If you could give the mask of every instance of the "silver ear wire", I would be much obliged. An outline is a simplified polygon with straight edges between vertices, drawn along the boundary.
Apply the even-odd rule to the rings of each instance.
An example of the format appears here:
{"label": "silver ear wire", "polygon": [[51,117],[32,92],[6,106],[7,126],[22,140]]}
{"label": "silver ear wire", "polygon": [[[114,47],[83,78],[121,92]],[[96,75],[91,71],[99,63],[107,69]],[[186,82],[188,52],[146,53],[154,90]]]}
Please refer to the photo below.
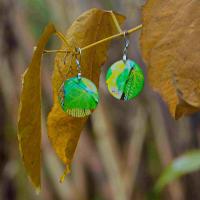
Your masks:
{"label": "silver ear wire", "polygon": [[[76,61],[78,76],[77,74],[79,81],[81,78],[81,63],[80,65],[81,61],[81,48],[77,48],[75,49],[76,53],[76,58],[75,61]],[[80,58],[79,60],[78,58],[78,54]]]}
{"label": "silver ear wire", "polygon": [[125,43],[123,53],[123,59],[124,63],[127,61],[128,53],[129,41],[127,37],[128,33],[127,31],[124,31],[124,41]]}

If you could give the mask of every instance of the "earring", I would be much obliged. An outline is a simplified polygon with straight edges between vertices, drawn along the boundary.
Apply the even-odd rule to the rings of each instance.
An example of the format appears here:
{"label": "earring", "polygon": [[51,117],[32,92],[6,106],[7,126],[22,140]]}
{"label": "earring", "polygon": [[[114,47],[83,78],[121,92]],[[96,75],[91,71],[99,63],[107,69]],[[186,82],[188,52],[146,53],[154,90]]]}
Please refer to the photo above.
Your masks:
{"label": "earring", "polygon": [[59,90],[58,98],[62,109],[65,112],[74,117],[83,117],[91,114],[91,113],[97,106],[99,99],[99,97],[97,89],[94,83],[89,80],[89,79],[82,77],[81,70],[81,65],[77,55],[80,55],[80,59],[81,57],[81,49],[77,47],[76,51],[76,55],[75,60],[76,58],[77,72],[77,76],[75,77],[70,78],[64,81]]}
{"label": "earring", "polygon": [[144,76],[143,72],[141,68],[135,61],[128,59],[127,60],[127,56],[128,52],[127,52],[129,45],[129,41],[126,36],[129,33],[125,32],[124,33],[125,46],[124,48],[123,55],[123,59],[116,62],[112,64],[110,68],[108,70],[106,76],[106,83],[109,91],[111,95],[118,99],[123,100],[130,100],[134,98],[140,94],[144,86]]}

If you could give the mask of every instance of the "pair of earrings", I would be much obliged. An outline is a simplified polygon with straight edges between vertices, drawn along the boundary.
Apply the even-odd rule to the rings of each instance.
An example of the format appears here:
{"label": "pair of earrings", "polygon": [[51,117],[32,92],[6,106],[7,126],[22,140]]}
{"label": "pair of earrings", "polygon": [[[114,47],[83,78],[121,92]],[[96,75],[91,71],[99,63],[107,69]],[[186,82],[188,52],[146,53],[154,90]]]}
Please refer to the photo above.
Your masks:
{"label": "pair of earrings", "polygon": [[[77,75],[78,76],[66,79],[60,88],[58,96],[61,107],[63,111],[74,117],[83,117],[91,114],[91,113],[97,106],[99,99],[97,88],[93,82],[86,78],[82,77],[81,70],[81,66],[79,60],[76,55]],[[123,52],[123,56],[122,60],[120,60],[111,65],[107,72],[106,77],[106,83],[109,91],[111,95],[120,100],[130,100],[134,98],[140,94],[144,86],[144,75],[142,70],[138,64],[132,60],[128,59],[128,53],[129,41],[126,37],[126,32],[124,32],[124,36],[125,44]],[[77,52],[81,57],[81,49],[78,47]]]}

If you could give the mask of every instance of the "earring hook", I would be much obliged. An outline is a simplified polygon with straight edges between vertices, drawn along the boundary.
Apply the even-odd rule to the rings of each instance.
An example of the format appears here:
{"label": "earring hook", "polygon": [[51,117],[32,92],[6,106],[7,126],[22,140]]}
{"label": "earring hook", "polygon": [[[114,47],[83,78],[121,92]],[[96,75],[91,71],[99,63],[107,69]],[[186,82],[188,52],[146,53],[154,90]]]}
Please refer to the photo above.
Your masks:
{"label": "earring hook", "polygon": [[[81,48],[75,48],[76,56],[76,61],[75,59],[77,67],[78,75],[77,74],[79,81],[81,78],[81,63],[80,65],[81,61]],[[78,54],[80,58],[78,60]]]}
{"label": "earring hook", "polygon": [[124,41],[125,43],[123,53],[123,58],[124,64],[127,60],[128,54],[128,50],[127,50],[129,46],[129,41],[127,37],[128,33],[128,31],[124,31],[123,34],[124,32],[123,37],[124,35]]}

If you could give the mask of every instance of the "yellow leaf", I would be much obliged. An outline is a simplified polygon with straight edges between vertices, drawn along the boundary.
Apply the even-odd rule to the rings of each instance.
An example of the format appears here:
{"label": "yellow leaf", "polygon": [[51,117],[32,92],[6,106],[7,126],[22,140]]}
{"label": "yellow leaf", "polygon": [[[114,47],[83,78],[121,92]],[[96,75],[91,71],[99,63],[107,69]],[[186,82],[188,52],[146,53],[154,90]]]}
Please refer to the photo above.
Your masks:
{"label": "yellow leaf", "polygon": [[46,44],[50,36],[55,32],[55,27],[50,23],[45,29],[40,39],[36,48],[31,62],[27,69],[23,75],[22,80],[22,90],[19,108],[18,125],[18,137],[20,152],[26,169],[31,181],[38,191],[40,188],[40,174],[41,142],[41,70],[40,66],[42,54]]}
{"label": "yellow leaf", "polygon": [[[73,59],[72,66],[72,72],[68,74],[67,73],[69,67],[71,62],[71,57],[70,55],[66,57],[66,65],[64,65],[64,59],[65,55],[61,53],[57,53],[55,60],[55,65],[53,75],[53,81],[54,103],[52,110],[48,117],[48,135],[54,149],[61,160],[66,164],[68,169],[73,157],[79,138],[81,132],[87,120],[87,117],[83,118],[74,118],[69,116],[63,112],[59,104],[58,99],[58,91],[61,85],[66,78],[72,77],[77,75],[76,65]],[[85,46],[107,37],[117,32],[117,28],[114,23],[110,11],[106,11],[97,9],[91,9],[80,16],[70,27],[65,35],[69,46],[63,43],[62,49],[74,49],[76,46],[81,48]],[[87,78],[91,80],[98,86],[101,67],[104,63],[106,59],[106,54],[108,47],[109,42],[106,42],[91,48],[83,51],[81,56],[82,76]],[[124,17],[118,14],[114,13],[120,25],[124,21]]]}
{"label": "yellow leaf", "polygon": [[200,32],[200,14],[199,10],[200,6],[200,0],[195,0],[193,1],[187,0],[167,1],[159,0],[148,0],[143,9],[143,28],[141,38],[141,45],[144,58],[148,66],[148,75],[149,81],[154,90],[159,92],[168,105],[172,116],[176,119],[184,115],[192,113],[200,110],[200,64],[199,60],[200,44],[199,38]]}

